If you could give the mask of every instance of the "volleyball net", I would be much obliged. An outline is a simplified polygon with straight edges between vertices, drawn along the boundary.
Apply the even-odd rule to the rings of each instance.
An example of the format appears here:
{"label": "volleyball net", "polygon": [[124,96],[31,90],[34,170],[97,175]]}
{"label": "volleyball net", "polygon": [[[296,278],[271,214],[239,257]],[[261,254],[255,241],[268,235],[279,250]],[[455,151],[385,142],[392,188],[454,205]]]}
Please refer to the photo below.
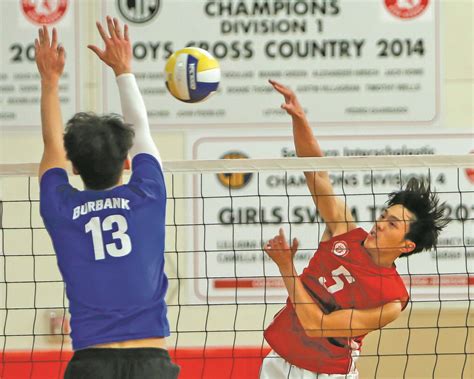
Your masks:
{"label": "volleyball net", "polygon": [[[167,299],[172,336],[167,340],[171,355],[182,368],[183,378],[257,378],[260,362],[270,349],[263,340],[263,331],[286,301],[286,292],[276,266],[262,251],[262,246],[283,227],[288,238],[297,238],[301,242],[294,262],[300,274],[317,248],[325,227],[306,186],[304,171],[328,170],[337,196],[343,199],[359,225],[368,231],[382,210],[389,193],[401,189],[412,176],[429,182],[445,204],[445,217],[451,221],[442,233],[435,249],[397,260],[397,267],[411,296],[410,303],[399,319],[382,330],[373,332],[366,338],[358,366],[362,377],[469,377],[474,371],[473,355],[474,241],[474,156],[429,156],[299,158],[259,160],[228,159],[213,161],[164,162],[168,194],[165,256],[169,287]],[[0,165],[0,378],[60,378],[71,355],[66,295],[51,242],[39,215],[39,196],[36,165]],[[76,187],[82,188],[76,176],[71,181]]]}

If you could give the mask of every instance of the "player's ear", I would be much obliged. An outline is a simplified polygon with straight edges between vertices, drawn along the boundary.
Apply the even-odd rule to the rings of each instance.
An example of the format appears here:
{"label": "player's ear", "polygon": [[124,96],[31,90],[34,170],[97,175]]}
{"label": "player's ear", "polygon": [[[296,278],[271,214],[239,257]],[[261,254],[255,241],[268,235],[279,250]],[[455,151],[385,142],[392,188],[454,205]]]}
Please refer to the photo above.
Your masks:
{"label": "player's ear", "polygon": [[404,242],[404,247],[401,248],[402,255],[412,252],[416,247],[416,244],[412,241],[408,239],[407,238]]}
{"label": "player's ear", "polygon": [[125,161],[124,160],[124,164],[123,166],[124,170],[130,170],[131,168],[131,162],[130,157],[127,157]]}

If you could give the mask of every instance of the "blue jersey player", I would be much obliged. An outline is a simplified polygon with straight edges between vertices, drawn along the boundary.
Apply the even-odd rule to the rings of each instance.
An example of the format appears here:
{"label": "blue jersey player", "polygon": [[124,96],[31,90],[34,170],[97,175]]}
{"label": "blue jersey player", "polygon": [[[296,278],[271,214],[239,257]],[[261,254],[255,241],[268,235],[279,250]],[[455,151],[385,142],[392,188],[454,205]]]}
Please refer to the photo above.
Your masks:
{"label": "blue jersey player", "polygon": [[[97,116],[91,113],[78,113],[69,120],[64,135],[61,118],[58,85],[65,63],[64,49],[58,42],[57,32],[54,28],[51,35],[46,27],[41,28],[35,41],[37,66],[41,77],[41,115],[44,150],[39,169],[40,187],[40,211],[53,243],[59,267],[65,283],[71,317],[71,333],[74,355],[66,370],[65,378],[176,378],[180,368],[172,363],[165,344],[165,337],[169,335],[166,302],[167,278],[164,272],[165,218],[166,192],[160,155],[151,137],[144,103],[131,70],[131,45],[126,24],[123,30],[118,20],[107,17],[107,30],[98,22],[97,27],[106,47],[102,49],[93,45],[88,46],[100,59],[113,69],[118,86],[124,120],[116,115]],[[81,176],[86,190],[81,191],[70,185],[66,171],[69,159],[72,163],[73,171]],[[131,165],[132,175],[127,185],[122,183],[123,170]]]}

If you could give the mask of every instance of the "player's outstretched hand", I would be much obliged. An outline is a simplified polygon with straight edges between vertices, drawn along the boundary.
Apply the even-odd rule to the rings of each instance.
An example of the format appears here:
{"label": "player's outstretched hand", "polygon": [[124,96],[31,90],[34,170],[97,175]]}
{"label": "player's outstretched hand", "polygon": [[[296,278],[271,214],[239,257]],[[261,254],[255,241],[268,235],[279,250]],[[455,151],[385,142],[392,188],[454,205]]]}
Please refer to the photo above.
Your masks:
{"label": "player's outstretched hand", "polygon": [[106,19],[108,34],[103,25],[99,22],[96,23],[98,31],[104,42],[105,46],[103,50],[94,45],[88,45],[87,47],[91,50],[106,64],[112,68],[116,76],[131,72],[132,50],[129,35],[128,25],[125,24],[123,32],[119,20],[118,19],[107,16]]}
{"label": "player's outstretched hand", "polygon": [[293,259],[297,251],[298,247],[298,240],[294,237],[291,248],[288,244],[282,227],[281,229],[280,227],[279,234],[272,239],[267,242],[264,246],[264,250],[272,260],[276,263],[279,268],[287,268],[293,265]]}
{"label": "player's outstretched hand", "polygon": [[299,118],[305,117],[304,111],[299,102],[295,93],[291,89],[276,81],[270,79],[269,82],[273,87],[276,91],[283,95],[285,100],[285,103],[281,105],[281,108],[285,110],[290,116],[295,117],[301,117]]}
{"label": "player's outstretched hand", "polygon": [[52,82],[56,85],[64,70],[65,62],[65,51],[63,46],[58,43],[58,37],[56,28],[53,28],[50,36],[47,26],[44,26],[38,30],[38,37],[35,41],[35,58],[39,73],[43,82]]}

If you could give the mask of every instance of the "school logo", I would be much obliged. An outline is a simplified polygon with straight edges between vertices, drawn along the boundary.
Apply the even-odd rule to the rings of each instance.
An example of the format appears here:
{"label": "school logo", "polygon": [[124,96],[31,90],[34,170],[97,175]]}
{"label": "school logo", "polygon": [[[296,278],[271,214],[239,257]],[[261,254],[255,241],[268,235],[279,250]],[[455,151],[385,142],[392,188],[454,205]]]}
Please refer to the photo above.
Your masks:
{"label": "school logo", "polygon": [[[219,181],[224,187],[232,189],[238,189],[242,188],[248,184],[252,177],[253,173],[218,173],[217,176]],[[233,151],[224,154],[220,159],[248,159],[248,156],[240,152]]]}
{"label": "school logo", "polygon": [[65,14],[68,7],[68,0],[21,0],[21,7],[23,12],[28,19],[35,24],[44,25],[52,24],[58,22]]}
{"label": "school logo", "polygon": [[347,243],[344,241],[335,241],[333,245],[332,252],[336,255],[341,257],[346,255],[349,253],[349,249]]}
{"label": "school logo", "polygon": [[120,13],[126,20],[130,22],[139,24],[148,22],[158,14],[160,7],[161,0],[117,0],[117,5]]}
{"label": "school logo", "polygon": [[403,19],[407,19],[414,18],[420,15],[428,7],[429,0],[384,0],[386,8],[395,16]]}

